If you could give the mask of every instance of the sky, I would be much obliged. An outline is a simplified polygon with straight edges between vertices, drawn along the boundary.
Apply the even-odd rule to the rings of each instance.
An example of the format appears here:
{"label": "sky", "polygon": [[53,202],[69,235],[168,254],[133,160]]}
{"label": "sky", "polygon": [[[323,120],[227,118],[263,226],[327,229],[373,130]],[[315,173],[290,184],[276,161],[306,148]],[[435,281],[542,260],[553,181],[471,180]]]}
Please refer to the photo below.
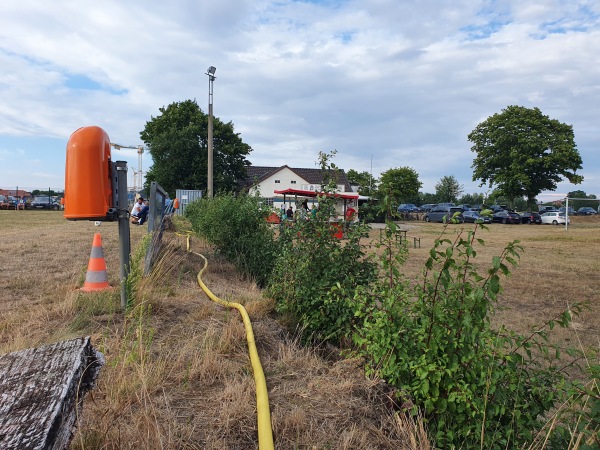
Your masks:
{"label": "sky", "polygon": [[[148,120],[160,114],[159,107],[194,98],[205,113],[208,109],[208,66],[215,66],[214,114],[223,121],[233,123],[242,140],[253,148],[248,158],[253,165],[317,168],[318,152],[338,151],[333,161],[339,168],[370,172],[376,177],[390,168],[410,166],[419,174],[423,192],[433,192],[441,177],[453,175],[468,193],[491,191],[472,179],[473,154],[467,135],[481,122],[510,105],[537,107],[547,116],[573,126],[577,147],[583,159],[583,184],[560,183],[556,192],[542,194],[538,199],[560,196],[577,189],[600,197],[600,132],[600,2],[593,0],[424,0],[415,3],[395,0],[179,0],[77,1],[57,0],[51,1],[0,1],[0,188],[64,189],[65,150],[70,134],[82,126],[97,125],[106,130],[112,142],[127,146],[141,145],[140,133]],[[136,150],[112,150],[112,160],[127,160],[131,169],[139,170]],[[153,163],[147,151],[143,156],[143,172]]]}

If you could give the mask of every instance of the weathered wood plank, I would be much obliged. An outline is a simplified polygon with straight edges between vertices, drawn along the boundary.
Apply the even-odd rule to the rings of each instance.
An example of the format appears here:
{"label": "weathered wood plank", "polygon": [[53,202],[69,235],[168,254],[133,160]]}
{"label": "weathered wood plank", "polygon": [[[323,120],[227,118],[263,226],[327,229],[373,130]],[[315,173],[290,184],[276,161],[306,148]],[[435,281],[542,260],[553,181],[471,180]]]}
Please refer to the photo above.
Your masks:
{"label": "weathered wood plank", "polygon": [[0,357],[0,449],[66,449],[72,436],[78,408],[81,408],[84,394],[93,387],[104,357],[92,347],[89,336],[45,346],[13,352]]}

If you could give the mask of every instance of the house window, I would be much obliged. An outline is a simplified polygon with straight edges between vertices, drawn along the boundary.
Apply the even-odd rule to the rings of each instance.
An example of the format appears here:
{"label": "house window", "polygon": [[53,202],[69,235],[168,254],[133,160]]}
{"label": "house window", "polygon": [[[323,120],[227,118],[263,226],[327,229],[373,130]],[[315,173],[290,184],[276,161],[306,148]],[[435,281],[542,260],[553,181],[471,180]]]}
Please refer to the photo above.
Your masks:
{"label": "house window", "polygon": [[280,182],[280,180],[274,180],[275,184],[279,184]]}
{"label": "house window", "polygon": [[272,208],[273,206],[273,198],[263,198],[262,200],[262,204],[266,207],[268,207]]}
{"label": "house window", "polygon": [[292,184],[296,184],[296,180],[292,180],[291,183]]}

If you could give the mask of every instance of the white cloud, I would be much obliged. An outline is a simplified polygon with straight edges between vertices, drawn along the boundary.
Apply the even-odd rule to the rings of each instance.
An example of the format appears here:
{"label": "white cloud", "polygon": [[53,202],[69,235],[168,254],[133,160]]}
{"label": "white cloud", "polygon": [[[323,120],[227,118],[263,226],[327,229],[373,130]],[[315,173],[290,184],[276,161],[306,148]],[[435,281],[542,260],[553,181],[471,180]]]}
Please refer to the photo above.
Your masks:
{"label": "white cloud", "polygon": [[[146,121],[171,102],[194,98],[206,111],[208,81],[205,72],[208,65],[216,65],[215,114],[223,120],[230,121],[254,149],[249,159],[254,163],[313,167],[318,151],[338,148],[337,164],[346,169],[370,170],[372,157],[375,176],[391,167],[412,166],[420,175],[428,192],[443,175],[455,175],[466,188],[482,191],[470,180],[473,155],[466,137],[476,124],[509,105],[538,106],[544,113],[574,126],[576,140],[584,161],[585,189],[600,194],[600,181],[593,175],[600,167],[600,158],[596,157],[600,69],[600,6],[592,0],[528,2],[479,0],[403,2],[392,0],[358,0],[323,2],[233,0],[225,2],[113,0],[85,4],[61,1],[33,6],[7,1],[0,5],[3,26],[0,30],[0,96],[0,148],[6,136],[53,138],[52,150],[28,149],[28,157],[48,161],[60,172],[63,155],[59,143],[81,126],[93,124],[103,126],[115,142],[135,146]],[[68,82],[75,77],[93,82],[96,89],[71,89]],[[31,180],[31,173],[12,174],[9,181]],[[135,155],[125,157],[135,166]]]}

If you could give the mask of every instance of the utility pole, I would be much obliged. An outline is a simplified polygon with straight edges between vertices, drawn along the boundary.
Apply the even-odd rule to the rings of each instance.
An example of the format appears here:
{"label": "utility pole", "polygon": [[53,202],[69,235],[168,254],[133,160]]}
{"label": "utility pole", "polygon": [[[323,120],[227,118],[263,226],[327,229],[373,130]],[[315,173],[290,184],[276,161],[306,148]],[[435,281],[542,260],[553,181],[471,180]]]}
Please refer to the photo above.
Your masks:
{"label": "utility pole", "polygon": [[214,74],[216,70],[215,66],[210,66],[207,70],[206,74],[209,78],[208,115],[209,113],[208,122],[208,164],[207,187],[207,197],[212,198],[214,194],[213,189],[213,83],[216,78]]}

